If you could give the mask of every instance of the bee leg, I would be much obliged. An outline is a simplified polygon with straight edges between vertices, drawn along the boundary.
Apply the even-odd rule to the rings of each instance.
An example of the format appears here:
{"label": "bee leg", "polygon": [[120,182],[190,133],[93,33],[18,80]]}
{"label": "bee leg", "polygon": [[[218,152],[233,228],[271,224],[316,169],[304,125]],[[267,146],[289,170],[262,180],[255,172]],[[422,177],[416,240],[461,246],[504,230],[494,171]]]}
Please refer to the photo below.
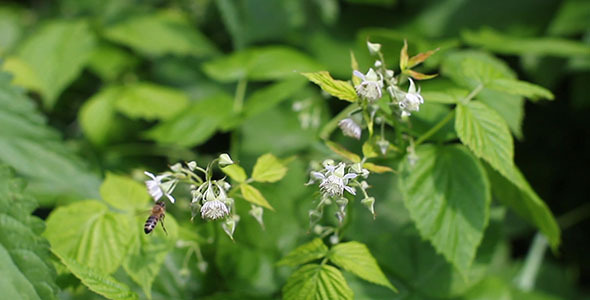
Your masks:
{"label": "bee leg", "polygon": [[164,222],[165,215],[163,215],[160,223],[161,223],[163,229],[166,234],[167,235],[168,235],[167,231],[165,227]]}

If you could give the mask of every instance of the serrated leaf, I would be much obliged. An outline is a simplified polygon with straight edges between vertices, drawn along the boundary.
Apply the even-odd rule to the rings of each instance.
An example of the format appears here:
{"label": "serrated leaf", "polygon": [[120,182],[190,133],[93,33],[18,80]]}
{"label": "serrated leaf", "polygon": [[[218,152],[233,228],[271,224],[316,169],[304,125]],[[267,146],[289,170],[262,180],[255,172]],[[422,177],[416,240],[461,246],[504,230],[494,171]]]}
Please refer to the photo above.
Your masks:
{"label": "serrated leaf", "polygon": [[534,84],[523,81],[511,79],[496,79],[485,86],[490,89],[508,93],[525,97],[529,99],[534,100],[544,99],[553,100],[554,98],[553,94],[548,90],[542,87],[538,86]]}
{"label": "serrated leaf", "polygon": [[297,72],[308,72],[317,70],[321,68],[318,64],[305,54],[294,49],[282,46],[270,46],[268,47],[252,48],[230,54],[230,55],[207,62],[203,66],[203,70],[209,77],[222,82],[235,82],[241,79],[246,79],[254,81],[262,81],[283,79],[289,77],[297,76]]}
{"label": "serrated leaf", "polygon": [[120,266],[125,256],[132,237],[129,222],[125,215],[111,212],[106,205],[94,200],[88,200],[75,203],[55,209],[47,219],[47,228],[43,235],[51,242],[52,250],[60,256],[71,257],[84,265],[103,273],[111,274]]}
{"label": "serrated leaf", "polygon": [[440,147],[427,145],[416,148],[417,160],[413,165],[405,158],[401,165],[399,185],[407,208],[422,237],[429,240],[436,250],[440,253],[465,276],[475,256],[476,250],[482,240],[484,231],[488,223],[490,200],[490,187],[485,171],[477,159],[471,155],[467,149],[460,145]]}
{"label": "serrated leaf", "polygon": [[239,183],[246,181],[247,177],[245,170],[240,166],[236,164],[232,164],[225,167],[222,167],[221,170],[232,179],[238,182]]}
{"label": "serrated leaf", "polygon": [[482,28],[479,32],[469,31],[462,32],[462,38],[469,44],[477,47],[481,47],[496,52],[506,54],[518,54],[522,55],[526,54],[559,56],[563,57],[578,56],[590,57],[590,47],[582,43],[562,38],[554,37],[517,37],[506,35],[489,28]]}
{"label": "serrated leaf", "polygon": [[525,102],[522,97],[497,91],[489,89],[484,89],[479,93],[477,97],[479,101],[485,104],[490,108],[497,112],[507,123],[511,131],[516,138],[523,138],[522,129],[522,124],[524,117],[524,108]]}
{"label": "serrated leaf", "polygon": [[340,243],[330,249],[329,258],[334,264],[352,273],[361,278],[370,282],[384,286],[394,291],[398,291],[389,281],[378,265],[375,259],[365,245],[359,242],[351,241],[352,242]]}
{"label": "serrated leaf", "polygon": [[287,167],[282,164],[274,155],[268,153],[259,157],[256,162],[253,169],[252,176],[252,180],[259,182],[275,182],[281,180],[285,175],[287,171]]}
{"label": "serrated leaf", "polygon": [[[0,130],[0,160],[14,167],[17,172],[29,179],[29,189],[36,194],[44,197],[67,196],[71,198],[86,198],[98,196],[98,188],[100,184],[100,180],[97,175],[92,173],[89,169],[61,139],[59,132],[46,125],[45,117],[37,111],[33,101],[25,95],[23,90],[9,85],[9,76],[5,73],[0,73],[0,127],[7,130]],[[59,170],[59,177],[55,172]]]}
{"label": "serrated leaf", "polygon": [[445,58],[442,64],[442,73],[446,76],[450,77],[454,82],[462,86],[471,90],[481,85],[484,87],[490,82],[497,79],[515,79],[516,76],[506,63],[484,52],[472,51],[461,51],[449,55]]}
{"label": "serrated leaf", "polygon": [[[165,234],[163,230],[159,229],[154,230],[150,235],[145,235],[142,229],[146,221],[147,215],[146,216],[134,218],[133,236],[129,251],[123,262],[123,267],[132,280],[141,286],[148,299],[151,299],[151,291],[152,285],[158,274],[167,254],[174,248],[178,233],[178,225],[172,216],[166,215],[165,219],[159,222],[165,222],[165,226],[168,234]],[[162,227],[159,223],[157,227]]]}
{"label": "serrated leaf", "polygon": [[148,131],[145,135],[161,144],[172,144],[187,147],[193,147],[203,143],[209,139],[232,114],[232,98],[224,93],[218,93],[211,96],[193,103],[173,118],[162,122]]}
{"label": "serrated leaf", "polygon": [[356,92],[353,86],[349,82],[338,80],[333,79],[330,74],[326,71],[320,71],[322,72],[310,73],[300,73],[309,79],[312,82],[318,85],[321,89],[329,94],[342,100],[345,100],[351,102],[355,102],[358,97]]}
{"label": "serrated leaf", "polygon": [[109,299],[117,299],[125,300],[138,299],[137,295],[126,285],[118,281],[109,275],[87,266],[78,262],[74,259],[67,256],[63,256],[58,253],[54,253],[59,257],[61,261],[75,276],[81,280],[84,285],[94,292],[103,296]]}
{"label": "serrated leaf", "polygon": [[119,47],[106,43],[102,43],[96,47],[88,61],[88,68],[94,73],[103,79],[103,81],[114,81],[125,72],[130,70],[139,64],[140,61],[138,57]]}
{"label": "serrated leaf", "polygon": [[168,11],[162,10],[157,13],[145,15],[132,15],[122,20],[103,29],[103,33],[106,38],[115,42],[128,46],[141,53],[159,56],[166,54],[205,56],[215,54],[217,51],[211,42],[192,25],[183,14],[177,11]]}
{"label": "serrated leaf", "polygon": [[514,210],[516,213],[536,227],[546,236],[552,248],[556,250],[560,242],[560,229],[554,216],[547,206],[531,187],[522,174],[516,167],[512,174],[512,181],[503,176],[488,165],[485,166],[492,185],[492,192],[495,199]]}
{"label": "serrated leaf", "polygon": [[494,111],[489,108],[483,103],[472,101],[465,105],[461,104],[457,106],[455,122],[455,128],[462,143],[469,147],[477,156],[482,158],[510,179],[512,175],[514,146],[508,127],[503,119]]}
{"label": "serrated leaf", "polygon": [[339,270],[332,266],[326,265],[308,264],[301,267],[290,276],[283,288],[283,298],[286,300],[312,300],[331,299],[335,300],[346,299],[353,299],[353,292],[350,288]]}
{"label": "serrated leaf", "polygon": [[326,141],[326,145],[335,153],[346,159],[347,159],[355,163],[357,163],[361,161],[361,159],[358,155],[351,152],[346,149],[342,146],[333,142],[329,141]]}
{"label": "serrated leaf", "polygon": [[375,164],[370,162],[367,162],[363,164],[363,167],[370,171],[375,173],[380,174],[388,172],[396,173],[397,172],[393,169],[389,167]]}
{"label": "serrated leaf", "polygon": [[[15,55],[28,66],[30,73],[21,73],[22,69],[8,70],[15,73],[18,82],[34,82],[33,86],[38,87],[43,99],[44,106],[51,109],[55,104],[59,95],[80,73],[92,53],[95,43],[95,38],[87,22],[82,20],[55,20],[45,24],[23,42]],[[26,77],[34,73],[35,78],[18,78],[24,76]]]}
{"label": "serrated leaf", "polygon": [[130,212],[142,207],[149,203],[150,197],[147,191],[146,186],[128,177],[114,174],[112,173],[107,173],[104,181],[100,188],[101,198],[114,207],[118,209]]}
{"label": "serrated leaf", "polygon": [[37,205],[36,200],[24,192],[26,182],[14,176],[14,172],[6,166],[0,164],[0,232],[0,268],[2,275],[0,279],[0,287],[2,291],[2,298],[11,299],[57,299],[56,295],[59,289],[56,283],[56,272],[50,260],[49,243],[40,235],[44,225],[40,219],[31,215]]}
{"label": "serrated leaf", "polygon": [[189,102],[188,98],[184,92],[175,89],[146,82],[140,82],[122,87],[120,96],[114,104],[117,110],[131,118],[142,118],[148,120],[165,120],[175,116],[186,108]]}
{"label": "serrated leaf", "polygon": [[249,184],[243,183],[241,185],[240,183],[240,188],[242,195],[244,199],[254,204],[259,205],[274,211],[274,209],[268,202],[264,197],[259,190]]}
{"label": "serrated leaf", "polygon": [[320,238],[315,238],[314,240],[298,247],[294,250],[289,253],[276,264],[281,265],[295,266],[299,265],[318,259],[323,258],[329,252],[327,247]]}

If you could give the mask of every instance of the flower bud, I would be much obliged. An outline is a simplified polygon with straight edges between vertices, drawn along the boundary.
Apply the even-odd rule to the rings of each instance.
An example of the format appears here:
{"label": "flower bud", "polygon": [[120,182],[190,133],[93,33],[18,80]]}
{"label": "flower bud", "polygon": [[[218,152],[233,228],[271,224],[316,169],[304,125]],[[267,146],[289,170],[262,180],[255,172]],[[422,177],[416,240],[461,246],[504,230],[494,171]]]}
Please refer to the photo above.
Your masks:
{"label": "flower bud", "polygon": [[222,153],[219,157],[219,163],[220,167],[223,167],[234,164],[233,160],[232,160],[228,154],[224,153]]}
{"label": "flower bud", "polygon": [[360,139],[362,131],[360,127],[353,119],[349,118],[345,118],[338,123],[338,125],[342,131],[344,135],[354,138],[358,140]]}
{"label": "flower bud", "polygon": [[375,67],[378,68],[382,66],[383,65],[381,61],[380,60],[376,60],[374,64]]}
{"label": "flower bud", "polygon": [[383,155],[385,155],[386,154],[390,144],[389,145],[389,141],[385,140],[380,140],[376,142],[377,146],[379,147],[382,154]]}
{"label": "flower bud", "polygon": [[251,209],[249,212],[249,214],[255,218],[257,222],[261,225],[262,228],[264,228],[263,215],[263,208],[259,206],[255,205],[251,205]]}
{"label": "flower bud", "polygon": [[374,219],[375,217],[375,212],[374,208],[375,198],[373,197],[369,197],[362,200],[361,199],[361,204],[362,204],[367,207],[373,216]]}
{"label": "flower bud", "polygon": [[222,224],[222,228],[227,235],[233,240],[233,235],[235,231],[238,221],[239,223],[240,217],[237,215],[235,215],[225,220]]}
{"label": "flower bud", "polygon": [[180,163],[176,163],[171,166],[170,165],[170,169],[174,172],[180,172],[182,169],[182,165]]}
{"label": "flower bud", "polygon": [[189,169],[189,170],[194,171],[197,167],[197,163],[195,161],[191,161],[187,163],[187,165]]}
{"label": "flower bud", "polygon": [[372,43],[368,41],[367,42],[367,46],[369,51],[371,55],[374,55],[378,54],[381,48],[381,44],[377,43]]}

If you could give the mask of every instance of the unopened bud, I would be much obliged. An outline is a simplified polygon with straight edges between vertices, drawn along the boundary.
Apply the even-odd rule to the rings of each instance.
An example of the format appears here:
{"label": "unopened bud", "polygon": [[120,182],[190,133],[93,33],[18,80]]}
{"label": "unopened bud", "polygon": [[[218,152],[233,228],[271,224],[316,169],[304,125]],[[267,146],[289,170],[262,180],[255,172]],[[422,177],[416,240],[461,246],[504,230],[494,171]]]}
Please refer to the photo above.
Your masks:
{"label": "unopened bud", "polygon": [[170,167],[171,170],[175,172],[180,172],[182,169],[182,165],[180,163],[176,163],[171,166]]}
{"label": "unopened bud", "polygon": [[219,163],[220,167],[223,167],[234,164],[233,160],[232,160],[228,154],[224,153],[219,156]]}
{"label": "unopened bud", "polygon": [[187,165],[189,169],[189,170],[194,171],[197,167],[197,163],[195,161],[191,161],[187,163]]}
{"label": "unopened bud", "polygon": [[345,118],[338,123],[338,125],[342,131],[344,135],[354,138],[358,140],[360,139],[362,131],[360,127],[353,119],[349,118]]}
{"label": "unopened bud", "polygon": [[374,55],[378,54],[381,48],[381,44],[377,43],[372,43],[368,41],[367,42],[367,46],[369,51],[371,55]]}
{"label": "unopened bud", "polygon": [[373,197],[369,197],[362,200],[361,199],[361,204],[362,204],[367,207],[373,216],[374,219],[375,217],[375,212],[374,208],[375,198]]}

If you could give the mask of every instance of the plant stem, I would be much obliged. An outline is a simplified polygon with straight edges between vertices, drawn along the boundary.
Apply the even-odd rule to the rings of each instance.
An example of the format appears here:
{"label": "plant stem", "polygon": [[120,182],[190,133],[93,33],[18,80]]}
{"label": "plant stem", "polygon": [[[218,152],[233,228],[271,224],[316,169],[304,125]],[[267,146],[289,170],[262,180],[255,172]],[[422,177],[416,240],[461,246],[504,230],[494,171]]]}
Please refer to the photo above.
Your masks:
{"label": "plant stem", "polygon": [[321,130],[319,135],[321,139],[327,140],[332,132],[338,127],[338,122],[343,119],[351,113],[359,108],[358,104],[356,103],[352,103],[339,113],[325,125],[324,126]]}
{"label": "plant stem", "polygon": [[238,81],[238,83],[236,89],[234,100],[234,112],[238,113],[242,111],[247,85],[247,78],[243,78]]}
{"label": "plant stem", "polygon": [[484,86],[480,83],[463,99],[460,101],[461,103],[466,104],[470,101],[482,90]]}
{"label": "plant stem", "polygon": [[429,130],[417,139],[415,143],[416,146],[420,144],[429,138],[433,135],[439,130],[448,122],[452,119],[455,113],[455,110],[451,110],[445,117]]}
{"label": "plant stem", "polygon": [[545,251],[546,251],[548,243],[546,237],[540,233],[537,233],[535,236],[526,258],[524,265],[519,275],[515,280],[517,285],[521,290],[525,291],[529,291],[533,289],[537,275],[543,260]]}

